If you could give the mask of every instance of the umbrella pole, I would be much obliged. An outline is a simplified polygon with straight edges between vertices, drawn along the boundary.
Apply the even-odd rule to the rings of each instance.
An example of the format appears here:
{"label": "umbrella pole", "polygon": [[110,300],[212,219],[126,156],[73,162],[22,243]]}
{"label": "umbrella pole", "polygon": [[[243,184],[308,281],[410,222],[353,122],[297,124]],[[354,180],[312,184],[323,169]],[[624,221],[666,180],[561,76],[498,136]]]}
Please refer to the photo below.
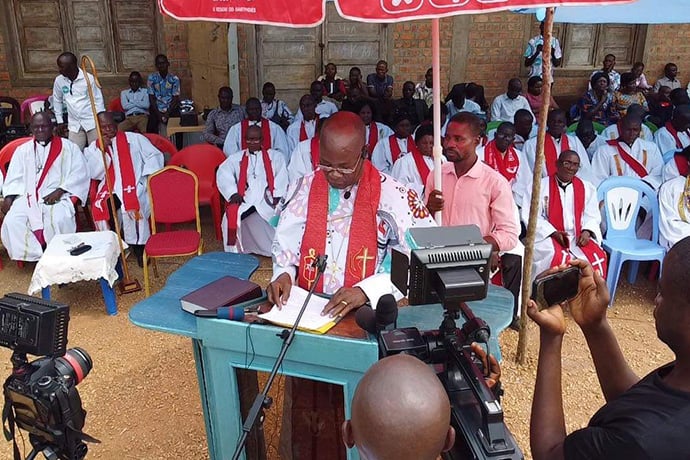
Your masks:
{"label": "umbrella pole", "polygon": [[[433,103],[433,133],[434,141],[433,148],[434,170],[434,186],[436,190],[442,191],[441,170],[442,149],[441,142],[441,111],[440,107],[441,103],[440,86],[440,21],[437,17],[431,20],[432,32],[432,63],[433,85],[432,91]],[[436,224],[442,225],[442,211],[438,211],[435,215]]]}
{"label": "umbrella pole", "polygon": [[120,251],[120,257],[123,274],[123,281],[119,286],[119,290],[121,294],[137,292],[142,290],[140,283],[135,279],[130,278],[129,272],[124,250],[124,246],[122,238],[120,234],[120,226],[114,199],[113,186],[107,173],[108,167],[104,142],[95,104],[95,98],[90,83],[87,71],[87,65],[90,66],[97,87],[101,88],[98,78],[95,65],[89,56],[83,55],[81,61],[81,68],[84,73],[86,81],[88,94],[97,132],[98,140],[98,144],[100,148],[104,169],[104,174],[106,185],[109,195],[110,206],[116,234]]}
{"label": "umbrella pole", "polygon": [[551,71],[551,43],[553,26],[554,8],[550,7],[546,9],[546,15],[544,23],[544,30],[542,58],[542,77],[544,81],[542,96],[542,107],[539,115],[537,143],[534,168],[529,217],[525,242],[525,248],[523,264],[522,285],[522,305],[520,319],[520,328],[516,361],[520,364],[524,364],[526,356],[527,338],[527,323],[526,306],[531,294],[531,278],[533,267],[534,245],[540,194],[540,189],[544,159],[544,146],[546,131],[546,120],[548,115],[551,97],[552,76]]}

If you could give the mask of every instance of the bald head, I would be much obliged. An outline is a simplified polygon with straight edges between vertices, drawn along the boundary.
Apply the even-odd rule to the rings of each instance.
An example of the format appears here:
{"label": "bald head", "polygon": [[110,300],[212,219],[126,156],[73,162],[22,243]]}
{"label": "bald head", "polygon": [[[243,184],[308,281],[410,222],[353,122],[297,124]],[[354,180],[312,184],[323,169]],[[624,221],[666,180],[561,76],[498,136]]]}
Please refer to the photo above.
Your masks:
{"label": "bald head", "polygon": [[366,132],[364,124],[358,115],[351,112],[341,111],[329,118],[324,123],[319,136],[320,148],[320,163],[325,166],[335,168],[355,170],[352,174],[326,173],[327,180],[332,187],[340,189],[346,188],[354,184],[359,180],[362,170],[361,166],[364,161],[362,157],[366,154],[365,146],[366,142]]}
{"label": "bald head", "polygon": [[443,386],[433,371],[421,361],[408,355],[396,355],[379,361],[370,368],[358,385],[352,404],[352,418],[343,425],[343,436],[349,448],[356,445],[362,458],[373,460],[433,460],[454,444],[454,431],[450,426],[450,402]]}

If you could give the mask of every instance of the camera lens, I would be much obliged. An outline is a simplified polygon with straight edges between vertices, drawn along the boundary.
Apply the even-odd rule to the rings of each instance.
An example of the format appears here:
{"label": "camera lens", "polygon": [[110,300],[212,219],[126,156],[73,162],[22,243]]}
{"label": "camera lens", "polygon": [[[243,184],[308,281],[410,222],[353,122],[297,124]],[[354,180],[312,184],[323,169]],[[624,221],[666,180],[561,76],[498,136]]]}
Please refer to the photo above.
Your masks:
{"label": "camera lens", "polygon": [[89,354],[83,349],[77,347],[72,349],[67,350],[64,356],[55,359],[55,367],[59,375],[69,376],[75,381],[75,385],[81,382],[88,374],[92,368],[93,364]]}

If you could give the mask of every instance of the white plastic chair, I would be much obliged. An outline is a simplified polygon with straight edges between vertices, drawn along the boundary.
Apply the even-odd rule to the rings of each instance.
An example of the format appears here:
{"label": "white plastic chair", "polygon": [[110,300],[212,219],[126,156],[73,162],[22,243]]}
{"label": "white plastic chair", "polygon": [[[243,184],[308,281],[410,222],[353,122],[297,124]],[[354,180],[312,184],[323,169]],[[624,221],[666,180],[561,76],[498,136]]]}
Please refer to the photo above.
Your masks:
{"label": "white plastic chair", "polygon": [[[658,244],[659,224],[659,208],[656,191],[639,178],[624,177],[611,177],[602,182],[598,188],[598,200],[604,202],[604,210],[607,232],[602,244],[603,248],[610,254],[607,280],[607,284],[611,297],[610,305],[613,305],[618,281],[623,262],[632,261],[628,275],[628,279],[631,284],[635,282],[639,261],[657,260],[661,267],[666,250]],[[641,239],[637,237],[635,226],[642,200],[645,195],[648,199],[650,206],[649,212],[652,219],[652,233],[651,240]]]}

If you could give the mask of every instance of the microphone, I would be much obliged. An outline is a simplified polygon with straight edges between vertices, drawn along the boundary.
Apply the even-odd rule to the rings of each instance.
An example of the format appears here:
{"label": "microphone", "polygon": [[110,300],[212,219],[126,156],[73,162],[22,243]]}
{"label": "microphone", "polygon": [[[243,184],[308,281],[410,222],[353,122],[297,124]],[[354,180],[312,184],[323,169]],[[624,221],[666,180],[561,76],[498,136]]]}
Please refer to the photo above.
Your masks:
{"label": "microphone", "polygon": [[193,314],[198,317],[215,318],[228,320],[235,321],[243,321],[245,314],[245,309],[242,307],[220,307],[216,310],[198,310]]}
{"label": "microphone", "polygon": [[397,302],[392,294],[386,294],[379,299],[376,310],[374,310],[369,306],[360,307],[355,314],[355,322],[364,330],[373,334],[377,334],[388,326],[396,322],[398,314]]}

